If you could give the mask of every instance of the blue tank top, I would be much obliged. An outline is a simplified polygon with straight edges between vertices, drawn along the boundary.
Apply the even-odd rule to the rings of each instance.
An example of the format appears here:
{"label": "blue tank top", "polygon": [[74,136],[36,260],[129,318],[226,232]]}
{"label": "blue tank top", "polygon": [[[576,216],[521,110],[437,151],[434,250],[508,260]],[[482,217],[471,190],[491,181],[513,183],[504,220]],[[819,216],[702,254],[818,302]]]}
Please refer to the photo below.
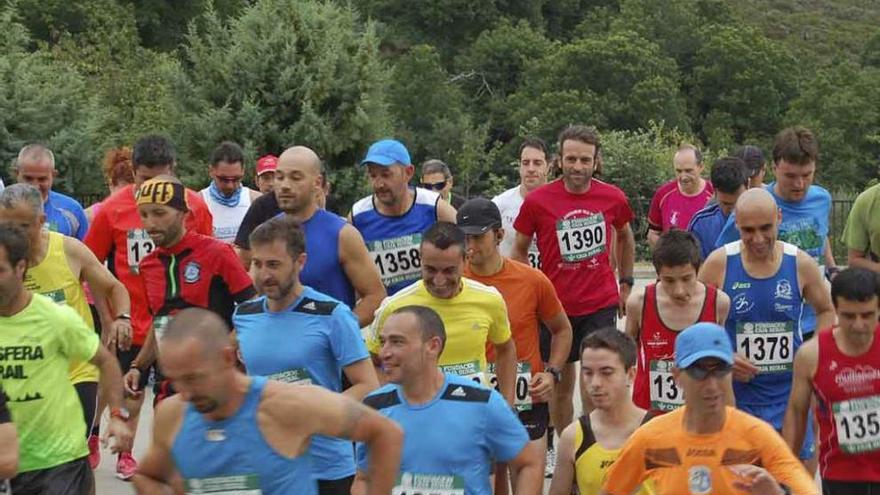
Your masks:
{"label": "blue tank top", "polygon": [[303,269],[300,274],[301,283],[341,301],[353,309],[356,302],[354,289],[343,269],[339,259],[339,235],[341,230],[347,223],[345,219],[319,208],[312,217],[302,224],[305,236],[307,260]]}
{"label": "blue tank top", "polygon": [[312,476],[307,455],[288,458],[275,451],[267,442],[259,428],[256,417],[266,379],[255,376],[242,405],[234,415],[221,421],[207,421],[191,404],[187,406],[182,426],[172,445],[172,454],[177,468],[185,480],[187,493],[255,493],[259,489],[263,495],[284,495],[293,493],[312,495],[317,493],[317,486]]}
{"label": "blue tank top", "polygon": [[421,241],[421,235],[437,221],[437,205],[440,194],[421,188],[414,188],[414,203],[405,214],[398,216],[388,216],[381,213],[376,209],[374,196],[368,196],[356,202],[352,208],[352,223],[360,231],[389,295],[393,294],[421,278],[419,249]]}
{"label": "blue tank top", "polygon": [[763,406],[786,403],[791,389],[793,357],[803,341],[800,324],[803,302],[797,274],[797,247],[783,242],[783,257],[780,268],[775,275],[767,278],[754,278],[747,273],[742,262],[741,241],[725,244],[726,257],[726,272],[723,290],[731,298],[731,306],[725,326],[736,352],[741,353],[760,369],[759,374],[749,382],[732,382],[738,406]]}

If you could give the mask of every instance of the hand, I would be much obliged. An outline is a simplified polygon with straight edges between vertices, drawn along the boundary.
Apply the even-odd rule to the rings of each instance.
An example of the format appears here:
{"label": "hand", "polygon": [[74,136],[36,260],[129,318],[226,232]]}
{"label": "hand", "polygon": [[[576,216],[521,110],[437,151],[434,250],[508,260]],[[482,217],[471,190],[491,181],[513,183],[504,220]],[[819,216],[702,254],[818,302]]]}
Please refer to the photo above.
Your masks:
{"label": "hand", "polygon": [[738,477],[734,482],[734,487],[739,490],[756,495],[783,495],[784,491],[776,480],[771,476],[769,472],[760,467],[748,464],[738,464],[728,468]]}
{"label": "hand", "polygon": [[123,376],[124,390],[127,396],[134,398],[139,398],[144,392],[138,389],[140,385],[141,371],[137,368],[132,368]]}
{"label": "hand", "polygon": [[[127,423],[119,417],[111,417],[107,427],[104,431],[101,440],[102,444],[105,448],[109,446],[112,453],[131,452],[133,441],[133,435]],[[111,438],[115,441],[111,443],[110,440]]]}
{"label": "hand", "polygon": [[115,347],[121,350],[126,351],[130,349],[132,337],[132,328],[129,320],[122,318],[118,318],[112,322],[109,329],[109,341],[106,343],[109,350],[113,351]]}
{"label": "hand", "polygon": [[732,373],[735,380],[742,382],[747,382],[752,380],[758,373],[759,369],[746,358],[737,352],[734,356],[734,363]]}
{"label": "hand", "polygon": [[551,373],[547,372],[540,372],[533,375],[529,388],[529,393],[533,400],[540,402],[549,402],[552,396],[555,384],[555,379]]}
{"label": "hand", "polygon": [[620,295],[618,309],[618,317],[621,318],[626,316],[626,303],[629,297],[632,290],[632,286],[628,284],[620,284],[619,289]]}

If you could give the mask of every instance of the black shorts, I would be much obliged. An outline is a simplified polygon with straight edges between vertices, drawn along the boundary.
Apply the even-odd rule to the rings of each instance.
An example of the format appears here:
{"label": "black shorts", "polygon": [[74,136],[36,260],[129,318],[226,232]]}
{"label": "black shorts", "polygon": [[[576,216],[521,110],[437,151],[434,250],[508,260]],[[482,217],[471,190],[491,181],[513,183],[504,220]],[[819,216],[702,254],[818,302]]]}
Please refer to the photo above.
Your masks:
{"label": "black shorts", "polygon": [[823,495],[880,495],[880,483],[874,482],[838,481],[822,479],[822,491]]}
{"label": "black shorts", "polygon": [[[615,327],[616,325],[618,307],[616,305],[604,308],[590,314],[577,316],[567,316],[571,325],[573,334],[572,343],[567,362],[572,363],[580,360],[580,349],[581,341],[593,331],[608,327]],[[550,348],[552,335],[547,327],[542,325],[540,331],[540,346],[542,357],[545,363],[549,361]]]}
{"label": "black shorts", "polygon": [[531,410],[520,411],[518,414],[519,419],[526,429],[530,440],[537,440],[543,437],[547,430],[549,423],[549,408],[546,402],[540,403],[533,403]]}
{"label": "black shorts", "polygon": [[318,495],[350,495],[354,479],[354,475],[336,480],[317,480],[318,488]]}
{"label": "black shorts", "polygon": [[[132,345],[128,350],[122,350],[116,349],[116,354],[123,376],[131,369],[131,363],[135,360],[141,349],[141,346]],[[153,366],[147,369],[141,369],[139,384],[138,389],[142,391],[148,383]]]}
{"label": "black shorts", "polygon": [[79,397],[83,412],[86,427],[86,438],[90,435],[91,431],[95,424],[95,419],[97,408],[98,382],[82,382],[73,385]]}
{"label": "black shorts", "polygon": [[16,495],[81,495],[91,493],[94,487],[94,476],[86,457],[79,459],[47,469],[31,471],[20,474],[11,480],[12,493]]}

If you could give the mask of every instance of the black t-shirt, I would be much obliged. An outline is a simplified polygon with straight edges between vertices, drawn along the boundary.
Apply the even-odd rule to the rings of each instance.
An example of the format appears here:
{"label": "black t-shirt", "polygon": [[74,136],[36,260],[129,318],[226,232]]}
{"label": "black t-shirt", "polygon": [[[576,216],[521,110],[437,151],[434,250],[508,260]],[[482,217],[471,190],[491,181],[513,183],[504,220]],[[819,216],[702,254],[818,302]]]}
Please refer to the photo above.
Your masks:
{"label": "black t-shirt", "polygon": [[0,384],[0,424],[8,423],[11,422],[11,418],[10,413],[7,407],[7,397]]}
{"label": "black t-shirt", "polygon": [[236,246],[242,249],[250,249],[249,236],[259,225],[281,213],[274,191],[261,196],[253,201],[241,223],[234,242]]}

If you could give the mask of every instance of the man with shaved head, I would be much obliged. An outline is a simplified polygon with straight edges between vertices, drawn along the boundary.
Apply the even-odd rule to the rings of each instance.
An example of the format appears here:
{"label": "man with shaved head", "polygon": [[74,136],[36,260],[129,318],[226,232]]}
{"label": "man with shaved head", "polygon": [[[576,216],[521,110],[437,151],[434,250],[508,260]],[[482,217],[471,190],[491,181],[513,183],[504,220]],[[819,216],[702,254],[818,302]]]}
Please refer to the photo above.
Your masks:
{"label": "man with shaved head", "polygon": [[[833,325],[834,315],[829,293],[817,264],[810,255],[791,244],[777,240],[780,212],[772,195],[766,189],[754,188],[743,192],[736,204],[736,224],[742,239],[725,245],[711,253],[698,274],[701,281],[723,289],[730,298],[731,306],[725,325],[736,354],[733,371],[735,396],[737,407],[772,424],[777,430],[781,430],[792,381],[793,358],[803,341],[801,317],[804,305],[808,303],[816,309],[819,329]],[[809,429],[799,458],[809,461],[808,467],[815,469],[813,430]]]}
{"label": "man with shaved head", "polygon": [[297,386],[244,375],[238,369],[235,351],[228,337],[229,328],[215,313],[201,309],[192,308],[181,311],[173,318],[160,345],[160,364],[180,394],[163,402],[156,410],[153,441],[134,481],[135,487],[140,494],[166,493],[173,489],[188,493],[260,493],[266,495],[315,495],[317,490],[307,450],[314,435],[326,435],[364,443],[370,447],[370,484],[366,493],[373,495],[390,493],[400,462],[403,431],[390,420],[349,398],[314,386]]}
{"label": "man with shaved head", "polygon": [[38,188],[42,197],[44,212],[46,216],[46,223],[50,230],[82,240],[85,238],[88,228],[88,221],[81,204],[71,197],[52,191],[54,179],[57,174],[54,153],[48,148],[39,144],[31,144],[22,148],[17,157],[13,170],[17,177],[18,183],[26,183]]}
{"label": "man with shaved head", "polygon": [[368,325],[386,293],[384,286],[366,248],[363,238],[356,228],[349,224],[342,218],[319,207],[316,196],[322,186],[321,172],[322,168],[321,160],[313,150],[303,146],[295,146],[284,151],[279,158],[275,176],[274,190],[280,209],[287,215],[301,224],[305,235],[307,261],[299,277],[303,284],[342,302],[354,310],[362,327]]}

